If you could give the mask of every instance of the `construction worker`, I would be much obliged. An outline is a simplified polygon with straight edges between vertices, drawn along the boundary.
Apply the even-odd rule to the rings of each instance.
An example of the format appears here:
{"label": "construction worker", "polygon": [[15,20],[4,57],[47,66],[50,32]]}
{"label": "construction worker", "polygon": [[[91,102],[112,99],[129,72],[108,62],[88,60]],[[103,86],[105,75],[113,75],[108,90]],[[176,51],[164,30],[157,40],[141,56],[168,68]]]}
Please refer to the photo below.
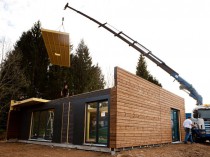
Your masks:
{"label": "construction worker", "polygon": [[191,120],[191,117],[189,117],[183,122],[183,126],[186,134],[185,133],[185,138],[184,142],[186,145],[189,138],[192,145],[193,141],[192,136],[192,131],[191,130],[194,125],[193,124]]}
{"label": "construction worker", "polygon": [[69,91],[67,83],[66,85],[65,83],[64,87],[61,92],[61,97],[68,97],[69,95]]}

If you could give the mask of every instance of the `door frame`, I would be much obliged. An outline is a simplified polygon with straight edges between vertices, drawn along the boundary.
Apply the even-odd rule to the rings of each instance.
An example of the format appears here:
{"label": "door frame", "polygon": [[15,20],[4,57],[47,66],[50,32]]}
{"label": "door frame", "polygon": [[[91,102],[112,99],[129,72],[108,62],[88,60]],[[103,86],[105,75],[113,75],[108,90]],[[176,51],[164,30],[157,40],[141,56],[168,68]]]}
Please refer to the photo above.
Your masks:
{"label": "door frame", "polygon": [[[174,127],[174,119],[172,123],[172,119],[173,117],[172,116],[172,111],[174,113],[175,110],[176,111],[177,121],[177,133],[178,137],[177,140],[174,140],[173,137],[173,129],[175,128],[172,128],[171,129],[171,138],[172,142],[176,142],[181,140],[181,136],[180,123],[180,110],[179,109],[171,108],[170,113],[171,127],[173,124],[173,127]],[[173,116],[175,115],[173,114]]]}
{"label": "door frame", "polygon": [[[29,140],[36,141],[42,141],[51,142],[53,138],[53,137],[52,135],[52,139],[36,138],[32,138],[33,123],[34,117],[34,112],[37,112],[38,114],[38,126],[37,130],[39,133],[40,129],[40,120],[41,116],[40,118],[40,113],[46,111],[53,110],[53,111],[55,115],[55,109],[53,108],[49,108],[47,109],[39,110],[35,110],[31,112],[31,119],[29,136]],[[45,126],[45,133],[47,130],[47,123]],[[53,127],[54,125],[54,124],[55,118],[54,120],[55,116],[53,119]],[[53,134],[54,132],[54,127],[51,129],[53,129]],[[38,132],[37,137],[39,134]]]}
{"label": "door frame", "polygon": [[[84,125],[85,123],[84,132],[84,144],[87,145],[92,145],[105,146],[109,146],[109,142],[110,130],[109,132],[110,126],[110,104],[109,99],[102,99],[104,100],[99,100],[88,102],[85,104],[85,118],[84,123],[85,121]],[[97,111],[96,116],[97,114],[96,121],[96,142],[89,142],[86,140],[87,124],[87,114],[88,104],[90,104],[91,103],[97,103]],[[108,124],[107,133],[107,142],[105,143],[98,143],[98,138],[99,132],[98,134],[99,126],[99,105],[101,102],[105,102],[105,101],[107,102],[108,112],[107,120]]]}

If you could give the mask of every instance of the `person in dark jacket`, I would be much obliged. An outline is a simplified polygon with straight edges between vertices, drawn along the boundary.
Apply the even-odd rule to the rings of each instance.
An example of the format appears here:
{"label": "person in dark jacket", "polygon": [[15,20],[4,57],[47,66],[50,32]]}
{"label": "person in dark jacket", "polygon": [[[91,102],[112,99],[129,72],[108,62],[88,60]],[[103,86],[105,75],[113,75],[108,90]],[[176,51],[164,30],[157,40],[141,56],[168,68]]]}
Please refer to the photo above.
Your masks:
{"label": "person in dark jacket", "polygon": [[68,97],[69,95],[69,91],[67,83],[66,85],[65,83],[64,87],[61,92],[61,97]]}

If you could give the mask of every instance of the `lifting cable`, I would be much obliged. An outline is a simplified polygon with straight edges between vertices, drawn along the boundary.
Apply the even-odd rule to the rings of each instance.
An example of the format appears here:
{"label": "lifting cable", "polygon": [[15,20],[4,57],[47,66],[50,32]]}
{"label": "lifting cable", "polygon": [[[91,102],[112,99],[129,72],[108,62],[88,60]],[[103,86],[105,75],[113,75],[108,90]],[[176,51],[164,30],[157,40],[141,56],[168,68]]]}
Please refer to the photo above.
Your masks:
{"label": "lifting cable", "polygon": [[62,17],[62,21],[61,25],[55,30],[61,31],[61,28],[63,28],[63,32],[65,32],[64,23],[64,17]]}

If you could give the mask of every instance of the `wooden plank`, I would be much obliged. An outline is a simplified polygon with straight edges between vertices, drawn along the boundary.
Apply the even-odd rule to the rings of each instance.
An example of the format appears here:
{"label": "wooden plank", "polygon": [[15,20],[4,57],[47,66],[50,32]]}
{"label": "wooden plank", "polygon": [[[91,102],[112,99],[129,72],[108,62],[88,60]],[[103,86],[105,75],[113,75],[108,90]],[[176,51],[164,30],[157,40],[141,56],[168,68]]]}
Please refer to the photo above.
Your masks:
{"label": "wooden plank", "polygon": [[28,98],[30,99],[26,99],[21,101],[16,101],[13,103],[11,103],[11,107],[27,106],[28,106],[44,103],[51,101],[49,100],[38,98]]}

